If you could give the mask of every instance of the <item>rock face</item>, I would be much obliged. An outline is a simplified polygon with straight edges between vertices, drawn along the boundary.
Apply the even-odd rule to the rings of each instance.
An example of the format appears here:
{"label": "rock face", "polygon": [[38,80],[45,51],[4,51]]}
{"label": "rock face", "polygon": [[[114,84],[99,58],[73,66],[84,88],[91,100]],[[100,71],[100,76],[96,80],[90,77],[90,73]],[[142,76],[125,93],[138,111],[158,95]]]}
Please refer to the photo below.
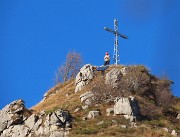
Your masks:
{"label": "rock face", "polygon": [[124,77],[127,73],[128,69],[127,67],[124,67],[120,69],[120,71]]}
{"label": "rock face", "polygon": [[44,113],[46,112],[43,112],[39,114],[32,114],[29,110],[25,108],[24,103],[22,100],[17,100],[8,105],[0,111],[0,137],[23,137],[27,136],[28,137],[40,136],[45,136],[56,137],[56,136],[60,137],[64,137],[68,132],[69,128],[71,128],[71,123],[72,118],[69,112],[67,111],[59,110],[55,110],[57,111],[47,114]]}
{"label": "rock face", "polygon": [[24,104],[23,100],[17,100],[19,101],[15,101],[10,104],[6,106],[1,110],[0,111],[0,133],[4,130],[10,127],[11,126],[19,124],[22,124],[24,119],[28,119],[27,118],[24,114],[23,116],[23,112],[27,111],[24,106]]}
{"label": "rock face", "polygon": [[85,104],[85,105],[89,105],[87,106],[91,105],[92,101],[92,98],[94,95],[92,91],[89,91],[85,93],[80,96],[81,103],[82,102],[86,103]]}
{"label": "rock face", "polygon": [[106,74],[106,76],[105,83],[108,84],[112,85],[113,88],[116,88],[118,85],[118,83],[117,83],[120,79],[122,76],[122,74],[120,70],[115,68],[114,67],[111,71]]}
{"label": "rock face", "polygon": [[75,82],[76,86],[75,91],[75,93],[79,91],[79,90],[83,90],[81,89],[90,82],[91,82],[94,77],[94,67],[92,65],[88,64],[85,65],[81,68],[79,73],[77,74]]}
{"label": "rock face", "polygon": [[140,114],[140,109],[138,103],[134,97],[130,97],[128,98],[116,98],[115,101],[114,110],[114,114],[116,115],[120,114],[121,115],[126,115],[127,119],[129,116],[130,120],[132,121],[134,120],[131,120],[133,117],[133,119],[136,117],[134,116],[139,116]]}

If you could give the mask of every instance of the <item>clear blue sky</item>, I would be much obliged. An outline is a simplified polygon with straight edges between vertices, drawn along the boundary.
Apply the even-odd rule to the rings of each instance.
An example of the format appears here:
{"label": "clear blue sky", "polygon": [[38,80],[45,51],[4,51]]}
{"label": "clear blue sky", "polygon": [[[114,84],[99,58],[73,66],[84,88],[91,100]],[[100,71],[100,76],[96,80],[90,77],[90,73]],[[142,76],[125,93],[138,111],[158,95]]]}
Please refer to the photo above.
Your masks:
{"label": "clear blue sky", "polygon": [[20,98],[24,99],[28,108],[36,104],[42,99],[45,92],[49,89],[54,86],[53,78],[57,69],[64,61],[67,53],[74,50],[78,52],[83,56],[84,64],[89,63],[96,65],[102,65],[105,52],[108,51],[112,56],[113,50],[114,36],[102,29],[105,25],[113,29],[113,21],[116,17],[119,22],[119,31],[129,37],[129,40],[119,39],[120,51],[120,63],[126,65],[137,65],[142,64],[150,68],[151,72],[158,76],[167,75],[174,83],[172,89],[174,96],[180,96],[180,60],[180,56],[180,0],[70,0],[0,0],[0,94],[0,109],[10,102]]}

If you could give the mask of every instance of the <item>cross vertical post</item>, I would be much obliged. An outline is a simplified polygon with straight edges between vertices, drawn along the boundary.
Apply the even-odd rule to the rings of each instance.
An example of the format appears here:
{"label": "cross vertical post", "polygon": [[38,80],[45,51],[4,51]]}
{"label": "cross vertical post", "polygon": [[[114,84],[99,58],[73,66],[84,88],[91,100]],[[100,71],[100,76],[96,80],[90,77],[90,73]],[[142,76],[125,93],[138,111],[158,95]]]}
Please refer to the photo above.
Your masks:
{"label": "cross vertical post", "polygon": [[119,33],[118,30],[118,20],[116,19],[114,19],[114,30],[111,29],[107,27],[104,27],[105,30],[110,32],[114,34],[115,35],[114,48],[113,58],[116,66],[117,66],[119,61],[120,61],[119,51],[118,42],[118,36],[119,36],[125,39],[128,39],[128,37],[124,35]]}

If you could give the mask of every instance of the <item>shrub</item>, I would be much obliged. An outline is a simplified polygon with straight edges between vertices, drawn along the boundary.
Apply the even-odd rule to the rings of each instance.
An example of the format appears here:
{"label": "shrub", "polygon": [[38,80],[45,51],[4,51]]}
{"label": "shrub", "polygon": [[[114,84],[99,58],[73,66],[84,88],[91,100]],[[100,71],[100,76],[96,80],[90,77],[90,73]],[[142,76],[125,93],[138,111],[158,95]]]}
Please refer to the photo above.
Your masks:
{"label": "shrub", "polygon": [[161,108],[158,107],[152,104],[148,104],[144,106],[141,106],[141,109],[140,109],[142,117],[145,119],[152,120],[150,119],[155,119],[159,118],[162,114],[162,112]]}
{"label": "shrub", "polygon": [[153,86],[154,86],[153,92],[156,102],[157,105],[162,107],[166,107],[170,106],[173,102],[173,98],[172,93],[170,89],[171,82],[168,80],[159,80],[155,82]]}

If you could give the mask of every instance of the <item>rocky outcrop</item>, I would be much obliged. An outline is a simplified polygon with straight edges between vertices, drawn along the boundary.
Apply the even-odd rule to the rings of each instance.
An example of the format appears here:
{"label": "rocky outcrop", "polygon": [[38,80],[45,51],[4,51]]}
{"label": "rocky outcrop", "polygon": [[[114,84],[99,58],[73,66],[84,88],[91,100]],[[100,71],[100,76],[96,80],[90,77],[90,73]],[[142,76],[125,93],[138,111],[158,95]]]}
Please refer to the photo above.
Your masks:
{"label": "rocky outcrop", "polygon": [[128,71],[128,68],[126,67],[124,67],[120,69],[120,71],[124,77],[127,73]]}
{"label": "rocky outcrop", "polygon": [[[31,112],[26,109],[25,109],[23,100],[17,100],[19,101],[15,101],[10,104],[6,106],[1,110],[0,111],[0,133],[4,131],[4,130],[10,128],[8,127],[12,126],[19,124],[22,124],[25,119],[27,119],[27,118],[29,114],[30,116]],[[28,115],[24,115],[24,113],[27,113]]]}
{"label": "rocky outcrop", "polygon": [[94,77],[94,68],[91,64],[87,64],[85,65],[81,68],[79,73],[77,75],[75,81],[76,86],[75,89],[75,93],[79,91],[79,90],[83,90],[81,89],[90,82],[91,82]]}
{"label": "rocky outcrop", "polygon": [[90,105],[92,104],[92,98],[94,95],[92,91],[89,91],[85,93],[80,96],[81,103],[82,102],[84,102],[84,104],[89,106]]}
{"label": "rocky outcrop", "polygon": [[116,68],[114,68],[106,74],[105,84],[106,82],[106,84],[110,84],[113,88],[117,88],[118,87],[118,83],[124,75],[125,77],[128,72],[128,68],[126,67],[124,67],[120,69]]}
{"label": "rocky outcrop", "polygon": [[56,137],[56,136],[60,137],[64,137],[68,132],[68,131],[71,127],[71,123],[72,118],[69,112],[67,111],[61,110],[57,110],[54,112],[47,114],[44,112],[39,113],[41,114],[32,114],[32,112],[25,108],[24,103],[22,100],[17,100],[8,105],[1,110],[0,111],[0,137],[23,137],[28,136],[26,137],[43,136],[47,136]]}
{"label": "rocky outcrop", "polygon": [[133,120],[137,118],[135,117],[140,115],[140,109],[137,101],[134,97],[130,96],[129,98],[117,98],[115,99],[114,112],[115,115],[125,115],[125,117],[130,119],[130,121],[135,121]]}
{"label": "rocky outcrop", "polygon": [[114,88],[118,87],[118,80],[119,82],[122,76],[122,74],[120,70],[115,68],[114,67],[111,71],[106,74],[105,83],[108,84],[109,84]]}

